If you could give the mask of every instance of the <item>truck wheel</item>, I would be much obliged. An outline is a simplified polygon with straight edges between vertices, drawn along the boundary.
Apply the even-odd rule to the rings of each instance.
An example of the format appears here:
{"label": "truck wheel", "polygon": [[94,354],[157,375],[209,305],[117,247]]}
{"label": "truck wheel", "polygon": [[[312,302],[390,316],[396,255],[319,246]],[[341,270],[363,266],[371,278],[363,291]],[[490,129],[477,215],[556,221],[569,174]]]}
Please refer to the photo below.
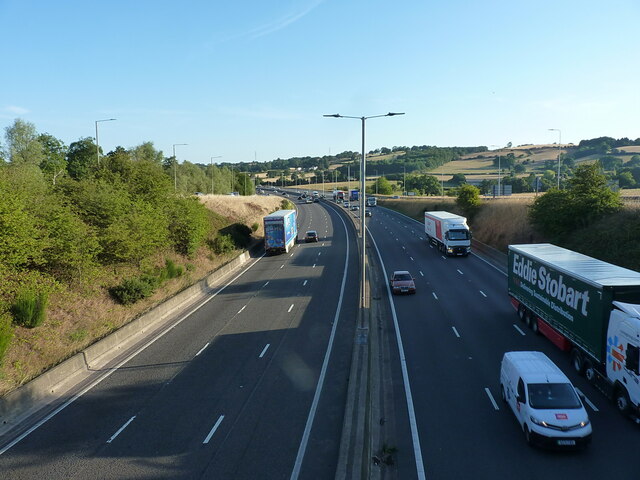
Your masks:
{"label": "truck wheel", "polygon": [[584,364],[584,375],[587,380],[591,383],[594,383],[596,374],[592,362],[589,360],[585,359]]}
{"label": "truck wheel", "polygon": [[525,313],[525,324],[528,326],[526,327],[532,328],[532,315],[531,311],[527,310]]}
{"label": "truck wheel", "polygon": [[530,324],[530,326],[534,334],[538,335],[539,333],[539,326],[537,317],[534,317],[536,316],[532,314],[531,326]]}
{"label": "truck wheel", "polygon": [[615,394],[615,400],[616,406],[621,413],[626,414],[629,410],[629,403],[630,403],[628,395],[624,387],[619,386]]}
{"label": "truck wheel", "polygon": [[522,321],[524,320],[526,309],[521,303],[518,307],[518,311],[517,311],[519,319]]}
{"label": "truck wheel", "polygon": [[577,373],[582,374],[584,365],[583,359],[581,354],[580,351],[574,348],[571,353],[571,363]]}

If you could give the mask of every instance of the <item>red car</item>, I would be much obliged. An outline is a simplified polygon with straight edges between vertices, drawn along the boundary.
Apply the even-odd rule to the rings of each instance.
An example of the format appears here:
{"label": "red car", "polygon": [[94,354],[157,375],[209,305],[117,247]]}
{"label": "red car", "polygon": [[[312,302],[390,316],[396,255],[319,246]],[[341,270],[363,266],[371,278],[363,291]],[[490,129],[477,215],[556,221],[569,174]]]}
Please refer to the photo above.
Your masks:
{"label": "red car", "polygon": [[390,285],[393,294],[400,294],[404,293],[411,294],[416,294],[416,289],[414,279],[408,271],[394,271],[390,279]]}

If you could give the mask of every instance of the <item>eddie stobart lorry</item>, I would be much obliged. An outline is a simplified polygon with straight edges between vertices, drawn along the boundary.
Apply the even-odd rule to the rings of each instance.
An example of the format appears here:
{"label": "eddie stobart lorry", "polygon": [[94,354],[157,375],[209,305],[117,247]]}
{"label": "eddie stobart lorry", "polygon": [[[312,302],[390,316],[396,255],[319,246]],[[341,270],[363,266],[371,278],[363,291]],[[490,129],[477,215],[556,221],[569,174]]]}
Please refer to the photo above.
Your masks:
{"label": "eddie stobart lorry", "polygon": [[508,288],[511,301],[521,319],[537,333],[541,333],[562,350],[570,352],[572,366],[613,400],[620,411],[630,414],[638,421],[640,412],[640,273],[614,265],[550,244],[509,245],[508,260]]}
{"label": "eddie stobart lorry", "polygon": [[279,210],[264,217],[264,231],[265,251],[268,253],[288,253],[289,249],[294,245],[297,237],[297,214],[296,210]]}

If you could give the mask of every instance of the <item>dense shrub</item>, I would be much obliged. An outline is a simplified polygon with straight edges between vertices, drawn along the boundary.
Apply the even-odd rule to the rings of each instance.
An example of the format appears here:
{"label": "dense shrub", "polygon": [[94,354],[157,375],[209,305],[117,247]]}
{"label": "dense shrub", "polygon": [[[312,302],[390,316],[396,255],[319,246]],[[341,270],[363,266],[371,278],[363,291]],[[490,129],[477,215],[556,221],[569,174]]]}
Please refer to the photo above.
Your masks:
{"label": "dense shrub", "polygon": [[224,228],[220,230],[220,234],[230,236],[236,248],[247,248],[251,242],[251,238],[252,230],[246,225],[239,223],[235,223]]}
{"label": "dense shrub", "polygon": [[190,256],[193,254],[205,239],[210,227],[208,213],[206,209],[197,199],[191,198],[180,198],[169,204],[168,208],[169,226],[169,236],[177,253]]}
{"label": "dense shrub", "polygon": [[0,365],[2,364],[2,360],[10,344],[11,340],[13,336],[13,331],[11,323],[11,317],[7,314],[0,314]]}
{"label": "dense shrub", "polygon": [[218,254],[218,255],[231,252],[235,249],[235,245],[233,239],[230,235],[218,234],[212,242],[211,241],[210,247],[214,253]]}
{"label": "dense shrub", "polygon": [[124,305],[132,304],[153,294],[157,282],[154,280],[155,276],[144,276],[146,277],[124,279],[121,284],[110,288],[109,293],[115,300]]}
{"label": "dense shrub", "polygon": [[14,318],[14,322],[19,325],[29,328],[34,328],[42,324],[46,317],[46,309],[48,301],[48,295],[45,291],[36,293],[33,289],[25,289],[19,293],[14,303],[11,307],[11,312]]}
{"label": "dense shrub", "polygon": [[166,274],[167,279],[171,279],[179,277],[183,274],[183,269],[181,266],[177,266],[172,260],[166,258],[164,270]]}

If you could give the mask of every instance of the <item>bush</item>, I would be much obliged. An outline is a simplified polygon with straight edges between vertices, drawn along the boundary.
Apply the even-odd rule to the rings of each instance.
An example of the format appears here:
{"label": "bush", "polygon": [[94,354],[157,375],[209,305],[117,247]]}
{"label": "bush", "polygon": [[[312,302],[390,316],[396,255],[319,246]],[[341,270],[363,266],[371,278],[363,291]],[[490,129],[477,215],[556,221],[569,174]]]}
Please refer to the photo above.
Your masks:
{"label": "bush", "polygon": [[34,290],[28,289],[20,292],[11,308],[15,323],[28,328],[34,328],[42,324],[46,317],[46,308],[48,301],[48,294],[44,292],[36,294]]}
{"label": "bush", "polygon": [[136,302],[153,294],[155,288],[153,284],[157,282],[157,278],[150,275],[148,275],[138,278],[124,279],[120,285],[110,288],[109,290],[110,296],[123,305],[128,305]]}
{"label": "bush", "polygon": [[259,228],[260,225],[256,222],[252,224],[251,228],[253,232],[256,232]]}
{"label": "bush", "polygon": [[166,271],[167,277],[169,279],[177,278],[183,274],[183,269],[181,266],[177,266],[172,260],[166,258],[165,262],[165,266],[164,270]]}
{"label": "bush", "polygon": [[458,189],[456,203],[462,209],[466,216],[473,218],[479,210],[481,202],[480,201],[480,190],[473,185],[465,184]]}
{"label": "bush", "polygon": [[235,245],[231,235],[220,234],[211,242],[210,246],[214,253],[219,255],[233,251],[235,249]]}
{"label": "bush", "polygon": [[9,346],[13,336],[13,330],[11,324],[11,319],[9,315],[5,314],[0,314],[0,365],[2,364],[2,360]]}
{"label": "bush", "polygon": [[251,237],[252,231],[249,227],[243,224],[239,223],[235,223],[224,228],[219,231],[219,234],[224,235],[230,236],[236,248],[244,248],[248,247],[251,241]]}

